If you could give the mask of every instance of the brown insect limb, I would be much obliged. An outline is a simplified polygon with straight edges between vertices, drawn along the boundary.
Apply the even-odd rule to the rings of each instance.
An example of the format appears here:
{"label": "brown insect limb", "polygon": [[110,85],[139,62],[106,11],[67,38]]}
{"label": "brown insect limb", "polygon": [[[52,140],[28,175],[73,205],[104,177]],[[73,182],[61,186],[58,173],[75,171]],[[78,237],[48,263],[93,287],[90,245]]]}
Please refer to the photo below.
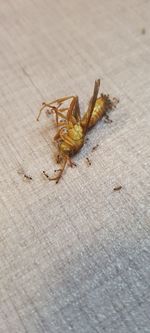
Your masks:
{"label": "brown insect limb", "polygon": [[[39,112],[39,114],[37,118],[38,121],[42,110],[46,107],[52,108],[51,109],[50,114],[54,112],[56,117],[56,122],[57,126],[67,125],[66,124],[66,122],[72,122],[72,124],[74,124],[76,123],[76,119],[80,120],[80,112],[78,98],[77,96],[67,96],[69,97],[64,97],[51,102],[52,103],[43,103],[43,105]],[[72,99],[72,100],[69,107],[65,108],[60,108],[60,106],[66,101],[70,99]],[[58,121],[58,117],[65,119],[65,120],[62,125],[62,123]],[[62,113],[64,112],[67,111],[67,115],[63,115]],[[51,105],[55,103],[59,104],[57,106]]]}
{"label": "brown insect limb", "polygon": [[[64,170],[66,162],[63,167],[63,168],[58,170],[59,172],[59,174],[55,176],[51,177],[44,171],[42,172],[45,177],[50,181],[55,181],[56,179],[56,183],[58,183],[60,178],[61,178],[63,170]],[[54,170],[54,172],[57,172],[57,170]]]}
{"label": "brown insect limb", "polygon": [[48,116],[52,114],[53,113],[55,113],[56,116],[56,113],[59,113],[59,116],[62,117],[63,117],[63,114],[62,113],[69,110],[67,109],[69,108],[59,108],[59,105],[58,107],[52,106],[51,105],[51,110],[46,109],[48,110],[46,112]]}
{"label": "brown insect limb", "polygon": [[[56,123],[57,127],[60,126],[65,125],[67,122],[67,116],[62,113],[69,110],[67,109],[69,108],[60,108],[62,109],[55,108],[54,111],[56,118]],[[60,121],[58,121],[59,117],[61,118]]]}
{"label": "brown insect limb", "polygon": [[67,162],[67,158],[66,160],[65,158],[63,166],[59,173],[57,177],[51,178],[51,180],[56,180],[56,184],[57,184],[62,176],[64,170]]}
{"label": "brown insect limb", "polygon": [[60,155],[58,154],[56,158],[56,163],[59,164],[60,162]]}
{"label": "brown insect limb", "polygon": [[58,175],[55,175],[51,177],[44,171],[43,172],[44,176],[46,176],[46,178],[50,181],[55,181],[56,179],[56,183],[58,183],[60,179],[65,168],[67,162],[67,158],[66,157],[63,161],[63,165],[61,169],[56,170],[53,172],[58,172]]}
{"label": "brown insect limb", "polygon": [[[59,109],[59,107],[61,104],[58,105],[58,107],[57,107],[50,105],[49,105],[45,103],[42,104],[44,104],[40,111],[41,111],[46,107],[48,107],[52,110],[48,110],[46,111],[48,115],[52,115],[50,114],[55,113],[56,117],[56,122],[58,126],[58,116],[59,116],[64,119],[66,119],[66,118],[61,112],[65,111],[66,110],[67,110],[67,108],[65,109]],[[39,113],[37,120],[38,122],[41,113]]]}
{"label": "brown insect limb", "polygon": [[72,138],[71,139],[67,133],[63,133],[64,131],[64,129],[62,128],[59,133],[59,135],[63,142],[64,140],[65,144],[66,142],[68,146],[72,146],[74,142]]}
{"label": "brown insect limb", "polygon": [[66,120],[66,119],[65,115],[61,114],[56,108],[55,112],[56,118],[56,123],[58,127],[58,122],[59,124],[58,119],[59,116],[64,119]]}
{"label": "brown insect limb", "polygon": [[40,108],[39,113],[37,117],[37,121],[39,121],[39,120],[41,113],[45,108],[46,107],[53,108],[53,109],[56,107],[51,104],[58,104],[59,106],[64,102],[67,100],[74,98],[74,96],[70,96],[66,97],[67,96],[63,97],[59,99],[57,99],[49,103],[47,103],[43,102],[42,105],[41,110]]}
{"label": "brown insect limb", "polygon": [[55,181],[56,179],[56,183],[58,183],[60,179],[61,178],[67,162],[68,162],[70,167],[77,166],[75,162],[71,160],[72,159],[68,156],[64,156],[62,167],[62,168],[55,170],[54,171],[55,173],[58,172],[58,174],[51,177],[44,171],[43,170],[43,175],[50,181]]}
{"label": "brown insect limb", "polygon": [[59,121],[61,122],[56,123],[58,127],[61,126],[66,125],[68,123],[66,121],[62,122],[64,121]]}
{"label": "brown insect limb", "polygon": [[[68,122],[72,122],[70,123],[75,124],[78,117],[78,120],[80,120],[80,111],[78,105],[79,107],[78,101],[78,97],[73,95],[72,100],[69,107],[67,108],[60,109],[55,107],[56,121],[57,125],[61,126],[61,122],[62,121],[58,122],[58,115],[61,118],[65,119],[67,123]],[[61,113],[65,111],[67,111],[67,113],[68,114],[64,115]],[[67,96],[66,98],[68,99]]]}

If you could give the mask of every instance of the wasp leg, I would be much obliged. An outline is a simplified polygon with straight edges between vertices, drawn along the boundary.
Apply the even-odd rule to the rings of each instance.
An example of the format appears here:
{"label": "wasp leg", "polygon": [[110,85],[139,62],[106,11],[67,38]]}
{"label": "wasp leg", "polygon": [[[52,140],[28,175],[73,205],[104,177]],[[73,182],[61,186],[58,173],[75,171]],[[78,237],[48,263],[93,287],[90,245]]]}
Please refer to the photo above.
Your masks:
{"label": "wasp leg", "polygon": [[51,111],[48,111],[50,115],[51,114],[54,112],[55,112],[56,116],[56,121],[58,118],[57,114],[58,116],[59,114],[62,118],[64,118],[63,114],[60,113],[60,115],[59,112],[60,110],[54,106],[52,106],[46,103],[43,103],[43,105],[40,110],[37,118],[37,122],[39,120],[41,113],[46,107],[51,109]]}
{"label": "wasp leg", "polygon": [[54,107],[56,106],[49,106],[50,105],[46,106],[51,108],[52,109],[53,109],[51,113],[51,111],[47,111],[50,112],[50,115],[53,111],[56,112],[54,111],[58,112],[56,111],[63,112],[64,112],[68,110],[68,107],[64,108]]}
{"label": "wasp leg", "polygon": [[67,130],[67,125],[65,124],[66,125],[64,129],[64,127],[59,129],[55,136],[54,135],[54,140],[56,141],[60,139],[61,139],[70,146],[73,146],[74,142],[66,133],[63,133],[63,132],[66,127]]}
{"label": "wasp leg", "polygon": [[55,136],[54,137],[55,142],[56,141],[60,139],[60,131],[63,129],[59,129]]}
{"label": "wasp leg", "polygon": [[67,162],[68,161],[70,166],[73,167],[73,166],[77,166],[76,163],[71,160],[69,156],[65,156],[64,159],[64,163],[61,169],[55,170],[55,172],[57,171],[59,172],[57,176],[51,177],[49,177],[50,182],[52,180],[56,180],[56,184],[57,184],[62,176],[63,173]]}
{"label": "wasp leg", "polygon": [[58,127],[61,126],[66,126],[67,124],[67,122],[63,121],[65,122],[62,121],[58,121],[60,122],[56,123]]}
{"label": "wasp leg", "polygon": [[[60,112],[63,112],[67,110],[68,110],[68,108],[60,109],[59,109],[54,106],[50,106],[46,104],[45,104],[40,111],[41,111],[46,107],[47,107],[51,108],[50,112],[49,110],[47,110],[48,114],[50,114],[55,113],[56,119],[56,123],[58,126],[58,117],[60,117],[66,120],[67,119],[65,115],[62,113]],[[37,120],[38,120],[40,115],[39,113]]]}
{"label": "wasp leg", "polygon": [[56,175],[51,177],[44,171],[43,170],[43,174],[47,177],[49,181],[55,181],[56,179],[56,184],[57,184],[62,176],[64,170],[68,159],[67,155],[65,158],[64,156],[64,162],[61,169],[57,170],[59,171],[58,175]]}
{"label": "wasp leg", "polygon": [[54,108],[49,105],[45,103],[43,103],[43,105],[39,111],[39,113],[36,119],[38,122],[41,114],[41,112],[46,108],[44,107],[48,107],[52,109]]}
{"label": "wasp leg", "polygon": [[68,161],[69,163],[69,164],[71,167],[76,166],[77,166],[76,163],[71,160],[69,156],[63,156],[63,164],[61,168],[59,169],[54,171],[54,172],[58,172],[58,174],[51,177],[44,171],[43,172],[44,176],[50,181],[56,181],[56,183],[58,183],[60,179],[61,178],[64,171],[65,167]]}
{"label": "wasp leg", "polygon": [[65,102],[65,101],[73,98],[76,96],[71,95],[73,96],[65,96],[61,98],[54,100],[46,104],[50,105],[55,104],[58,103],[56,104],[61,104]]}
{"label": "wasp leg", "polygon": [[65,133],[64,135],[62,132],[63,129],[60,129],[59,134],[60,138],[66,143],[70,146],[73,146],[74,144],[74,140],[73,140]]}
{"label": "wasp leg", "polygon": [[[72,100],[69,107],[67,108],[61,108],[60,110],[58,106],[58,108],[54,106],[53,109],[55,113],[56,117],[56,122],[58,126],[58,116],[62,118],[67,119],[68,123],[69,121],[73,124],[77,124],[75,123],[80,120],[80,112],[78,100],[78,96],[74,96],[72,99]],[[65,116],[61,113],[65,112],[66,110],[67,112],[66,116]]]}
{"label": "wasp leg", "polygon": [[56,157],[56,163],[59,164],[60,164],[63,159],[62,155],[58,154]]}
{"label": "wasp leg", "polygon": [[70,98],[74,98],[74,96],[70,96],[66,97],[67,96],[60,98],[53,101],[49,103],[46,103],[44,102],[42,107],[41,108],[37,117],[37,121],[39,120],[41,113],[45,107],[49,107],[52,108],[53,106],[51,105],[57,103],[59,106],[64,102],[67,100],[72,99]]}
{"label": "wasp leg", "polygon": [[67,120],[66,116],[61,113],[56,109],[57,110],[54,110],[56,117],[56,123],[58,127],[58,122],[59,124],[58,119],[59,116],[64,119]]}

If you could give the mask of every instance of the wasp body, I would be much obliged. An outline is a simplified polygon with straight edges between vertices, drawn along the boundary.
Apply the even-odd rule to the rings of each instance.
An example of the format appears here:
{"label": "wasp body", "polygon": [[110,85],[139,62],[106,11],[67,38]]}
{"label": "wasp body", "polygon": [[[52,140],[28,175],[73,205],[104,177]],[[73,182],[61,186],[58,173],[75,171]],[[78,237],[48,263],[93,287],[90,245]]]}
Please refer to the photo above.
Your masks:
{"label": "wasp body", "polygon": [[59,148],[61,152],[61,153],[66,154],[70,156],[74,155],[74,154],[80,150],[84,143],[84,134],[83,129],[81,125],[77,123],[78,124],[76,124],[72,126],[72,124],[68,124],[67,131],[67,132],[65,131],[63,127],[61,132],[60,130],[59,137],[60,137]]}
{"label": "wasp body", "polygon": [[[115,105],[110,99],[108,95],[102,95],[97,99],[100,85],[100,80],[96,80],[95,82],[93,94],[90,100],[89,105],[87,110],[81,119],[79,104],[77,96],[70,96],[61,98],[51,102],[52,103],[45,103],[44,102],[37,119],[38,121],[42,110],[47,107],[51,110],[50,113],[54,113],[56,117],[56,121],[57,127],[60,127],[54,138],[58,145],[59,157],[58,161],[60,162],[62,166],[58,174],[53,177],[49,177],[44,171],[44,173],[49,180],[56,180],[56,184],[61,177],[65,167],[66,163],[69,162],[70,166],[76,165],[71,160],[71,156],[78,152],[84,144],[87,131],[96,124],[98,120],[102,119],[108,110],[112,109]],[[62,104],[71,98],[70,106],[67,108],[61,108]]]}
{"label": "wasp body", "polygon": [[[105,116],[108,110],[112,109],[113,105],[111,100],[110,99],[108,95],[105,95],[101,94],[101,98],[100,96],[96,101],[92,114],[92,115],[89,122],[88,129],[92,128],[95,124]],[[87,120],[88,115],[86,111],[82,119],[82,123],[84,126],[84,122],[88,121]]]}

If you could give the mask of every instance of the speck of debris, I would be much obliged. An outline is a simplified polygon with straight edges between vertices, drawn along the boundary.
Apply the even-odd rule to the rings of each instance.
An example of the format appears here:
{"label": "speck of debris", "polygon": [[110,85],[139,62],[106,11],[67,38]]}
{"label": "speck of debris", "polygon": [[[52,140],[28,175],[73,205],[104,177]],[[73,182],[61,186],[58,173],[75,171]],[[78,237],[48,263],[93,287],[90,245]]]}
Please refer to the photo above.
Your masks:
{"label": "speck of debris", "polygon": [[144,28],[142,28],[141,33],[143,36],[146,32],[146,29]]}
{"label": "speck of debris", "polygon": [[120,185],[118,186],[113,188],[113,191],[120,191],[122,188],[122,186]]}

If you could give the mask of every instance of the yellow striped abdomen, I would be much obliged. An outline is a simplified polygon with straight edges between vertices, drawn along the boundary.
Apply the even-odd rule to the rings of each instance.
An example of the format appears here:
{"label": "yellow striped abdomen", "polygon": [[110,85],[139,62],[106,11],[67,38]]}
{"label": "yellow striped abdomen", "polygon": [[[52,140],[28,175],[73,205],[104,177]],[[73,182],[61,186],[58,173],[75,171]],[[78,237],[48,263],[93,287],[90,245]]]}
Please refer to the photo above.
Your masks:
{"label": "yellow striped abdomen", "polygon": [[[113,105],[108,95],[105,95],[101,94],[101,98],[100,96],[96,101],[92,114],[88,127],[88,129],[89,129],[94,126],[97,122],[97,121],[101,120],[106,113],[107,111],[112,109]],[[86,112],[83,117],[81,123],[82,121],[83,126],[85,126],[87,121],[88,115]]]}

